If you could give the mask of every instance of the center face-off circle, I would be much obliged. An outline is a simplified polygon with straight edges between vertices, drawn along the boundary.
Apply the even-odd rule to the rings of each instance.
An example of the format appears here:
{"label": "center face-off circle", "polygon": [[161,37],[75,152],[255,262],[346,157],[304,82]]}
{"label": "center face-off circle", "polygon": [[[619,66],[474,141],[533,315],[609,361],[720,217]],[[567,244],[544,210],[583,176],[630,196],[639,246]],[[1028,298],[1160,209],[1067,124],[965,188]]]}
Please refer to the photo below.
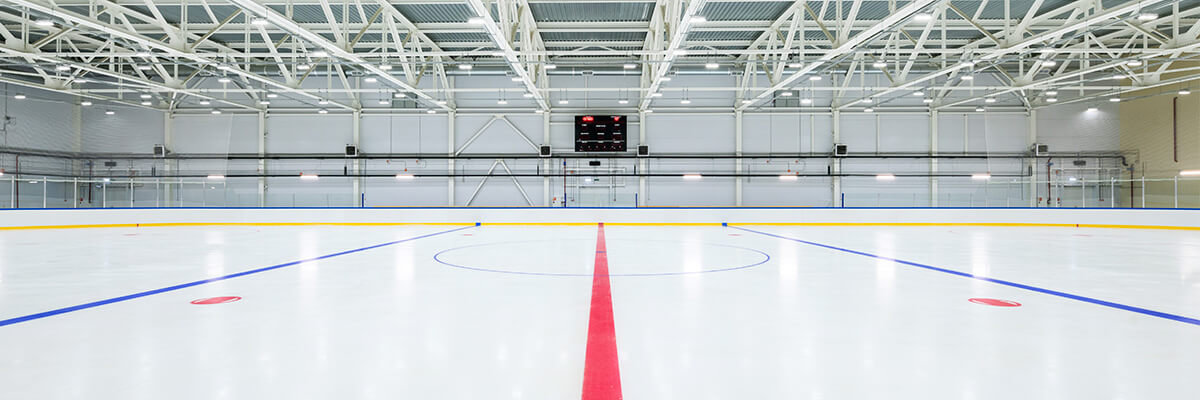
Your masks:
{"label": "center face-off circle", "polygon": [[[766,253],[755,249],[725,244],[668,240],[610,239],[606,239],[610,276],[668,276],[720,272],[751,268],[766,263],[771,257]],[[434,260],[449,267],[476,271],[525,275],[591,277],[595,253],[595,239],[564,239],[559,240],[511,241],[479,244],[448,249],[435,254]]]}

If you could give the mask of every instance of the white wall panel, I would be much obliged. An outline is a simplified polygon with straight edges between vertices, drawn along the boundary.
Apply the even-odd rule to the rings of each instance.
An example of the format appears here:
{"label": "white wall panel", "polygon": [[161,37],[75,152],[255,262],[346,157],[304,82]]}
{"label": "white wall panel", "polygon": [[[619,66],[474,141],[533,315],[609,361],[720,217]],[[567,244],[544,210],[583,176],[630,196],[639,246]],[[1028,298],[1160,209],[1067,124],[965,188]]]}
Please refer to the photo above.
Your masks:
{"label": "white wall panel", "polygon": [[352,142],[352,117],[347,115],[288,115],[268,116],[267,121],[267,130],[266,147],[268,152],[275,153],[343,153],[345,145]]}

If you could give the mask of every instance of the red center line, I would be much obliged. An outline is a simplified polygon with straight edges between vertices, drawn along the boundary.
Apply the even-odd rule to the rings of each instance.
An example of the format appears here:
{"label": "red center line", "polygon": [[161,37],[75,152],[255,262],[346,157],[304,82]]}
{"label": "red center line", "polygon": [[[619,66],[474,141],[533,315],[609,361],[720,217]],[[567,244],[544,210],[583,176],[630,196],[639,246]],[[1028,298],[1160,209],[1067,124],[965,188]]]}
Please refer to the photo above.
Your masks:
{"label": "red center line", "polygon": [[598,225],[598,234],[595,257],[586,353],[582,396],[582,400],[622,400],[611,292],[603,222]]}

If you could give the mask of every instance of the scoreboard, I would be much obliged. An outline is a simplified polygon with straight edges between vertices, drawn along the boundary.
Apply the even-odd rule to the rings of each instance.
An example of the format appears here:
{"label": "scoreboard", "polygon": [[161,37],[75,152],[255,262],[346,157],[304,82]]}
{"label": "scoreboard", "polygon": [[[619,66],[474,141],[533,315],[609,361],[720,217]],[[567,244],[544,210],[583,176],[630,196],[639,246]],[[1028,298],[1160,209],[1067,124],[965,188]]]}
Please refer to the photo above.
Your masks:
{"label": "scoreboard", "polygon": [[575,152],[623,152],[627,150],[626,120],[625,116],[618,115],[606,116],[575,116]]}

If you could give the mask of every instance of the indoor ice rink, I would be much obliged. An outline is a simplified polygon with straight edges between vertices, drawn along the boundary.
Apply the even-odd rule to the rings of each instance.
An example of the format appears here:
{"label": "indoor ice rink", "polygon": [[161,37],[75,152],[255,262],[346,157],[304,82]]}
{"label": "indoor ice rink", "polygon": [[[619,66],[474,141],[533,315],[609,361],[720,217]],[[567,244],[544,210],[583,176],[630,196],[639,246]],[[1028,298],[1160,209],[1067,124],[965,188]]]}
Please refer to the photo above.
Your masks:
{"label": "indoor ice rink", "polygon": [[1194,399],[1194,372],[1200,369],[1200,92],[1200,0],[0,0],[0,393],[0,399],[973,399]]}

